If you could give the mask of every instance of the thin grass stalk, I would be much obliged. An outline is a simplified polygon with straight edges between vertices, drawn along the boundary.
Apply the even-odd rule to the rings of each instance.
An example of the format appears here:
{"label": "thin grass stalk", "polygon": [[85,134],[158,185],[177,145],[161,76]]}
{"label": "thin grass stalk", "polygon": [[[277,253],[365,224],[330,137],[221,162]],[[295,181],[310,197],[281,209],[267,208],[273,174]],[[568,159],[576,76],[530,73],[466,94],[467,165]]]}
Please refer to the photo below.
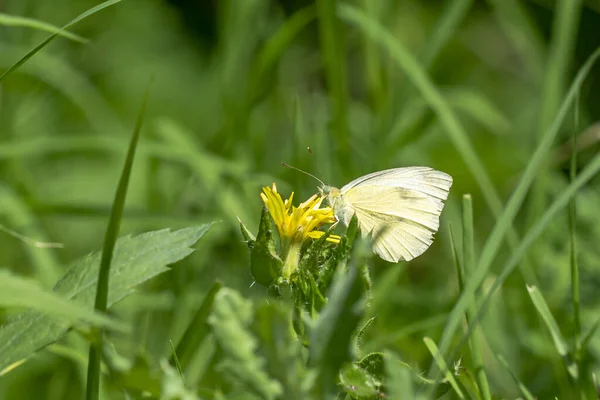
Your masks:
{"label": "thin grass stalk", "polygon": [[[463,213],[462,212],[463,220],[463,275],[469,275],[473,273],[475,268],[474,237],[474,228],[472,199],[470,194],[465,194],[462,199]],[[469,346],[471,350],[471,356],[475,371],[475,375],[478,387],[481,395],[484,400],[491,400],[491,393],[482,355],[482,333],[481,329],[474,329],[469,336]],[[476,318],[478,292],[476,292],[471,300],[471,304],[467,311],[465,318],[468,324]]]}
{"label": "thin grass stalk", "polygon": [[[149,84],[140,110],[129,146],[125,162],[114,199],[104,240],[98,278],[94,309],[101,313],[106,313],[107,309],[110,269],[115,246],[120,229],[128,187],[140,133],[146,110],[150,88]],[[103,330],[98,330],[95,338],[98,342],[93,341],[90,345],[87,375],[86,400],[98,400],[100,391],[101,362],[103,342]]]}
{"label": "thin grass stalk", "polygon": [[[580,372],[582,371],[581,356],[581,329],[579,268],[577,260],[576,233],[576,196],[573,196],[569,204],[568,222],[570,251],[570,268],[571,276],[572,298],[574,325],[574,341],[573,345],[575,362]],[[571,137],[572,153],[570,163],[570,182],[573,183],[576,177],[577,172],[577,138],[576,131],[579,125],[579,96],[577,96],[574,108],[574,126]],[[582,394],[579,380],[577,385],[580,399]]]}

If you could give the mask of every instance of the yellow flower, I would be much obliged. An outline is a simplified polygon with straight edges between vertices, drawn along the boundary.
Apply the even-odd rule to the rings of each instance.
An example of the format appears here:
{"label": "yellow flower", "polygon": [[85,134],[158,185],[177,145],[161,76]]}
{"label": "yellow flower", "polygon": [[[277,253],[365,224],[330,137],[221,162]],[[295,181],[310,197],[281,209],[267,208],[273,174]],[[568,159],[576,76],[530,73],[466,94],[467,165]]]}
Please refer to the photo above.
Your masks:
{"label": "yellow flower", "polygon": [[[315,194],[297,207],[292,205],[294,192],[285,202],[278,192],[274,182],[272,188],[264,187],[261,197],[278,230],[281,244],[281,252],[284,259],[283,276],[288,278],[297,267],[301,244],[308,239],[318,239],[326,233],[317,229],[323,225],[335,223],[336,219],[332,207],[326,207],[320,208],[324,198]],[[331,234],[326,240],[336,244],[340,242],[340,236]]]}

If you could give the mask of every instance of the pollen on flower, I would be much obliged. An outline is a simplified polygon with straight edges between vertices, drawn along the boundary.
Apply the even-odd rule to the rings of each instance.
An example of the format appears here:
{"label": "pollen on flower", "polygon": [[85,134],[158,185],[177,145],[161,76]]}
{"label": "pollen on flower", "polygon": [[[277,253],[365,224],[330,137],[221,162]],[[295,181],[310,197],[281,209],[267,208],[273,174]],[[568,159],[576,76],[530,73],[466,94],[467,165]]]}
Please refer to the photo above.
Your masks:
{"label": "pollen on flower", "polygon": [[[300,243],[310,238],[315,239],[319,238],[326,233],[317,229],[323,225],[335,223],[336,221],[332,207],[326,207],[320,208],[324,198],[315,194],[297,207],[293,206],[292,202],[294,194],[293,191],[289,198],[284,201],[278,192],[274,182],[272,188],[268,187],[264,187],[261,197],[277,228],[281,240],[293,243]],[[336,244],[340,242],[340,236],[331,234],[326,240]]]}

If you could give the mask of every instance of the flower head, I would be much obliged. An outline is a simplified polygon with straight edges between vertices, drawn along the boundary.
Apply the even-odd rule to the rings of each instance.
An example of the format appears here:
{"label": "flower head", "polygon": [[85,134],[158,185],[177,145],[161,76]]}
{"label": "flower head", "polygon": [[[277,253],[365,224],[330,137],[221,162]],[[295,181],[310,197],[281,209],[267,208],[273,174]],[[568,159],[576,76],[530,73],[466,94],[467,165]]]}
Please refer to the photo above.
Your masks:
{"label": "flower head", "polygon": [[[294,193],[291,194],[289,198],[284,201],[278,192],[275,184],[271,187],[264,187],[261,197],[276,226],[280,238],[282,255],[286,260],[286,265],[290,258],[295,259],[295,263],[292,259],[293,267],[285,273],[286,268],[284,266],[284,275],[290,275],[297,265],[297,261],[301,244],[308,239],[318,239],[326,233],[317,229],[323,225],[335,223],[336,219],[332,207],[326,207],[320,208],[324,198],[315,194],[297,207],[293,206],[292,202]],[[340,236],[331,234],[326,240],[336,244],[340,242]]]}
{"label": "flower head", "polygon": [[[297,207],[292,205],[294,192],[284,202],[278,192],[275,183],[272,188],[264,187],[261,197],[276,225],[279,235],[282,240],[290,240],[293,242],[302,242],[310,238],[317,239],[326,233],[316,229],[323,225],[337,222],[332,208],[328,207],[320,208],[324,197],[320,197],[315,194]],[[339,235],[330,235],[326,240],[333,243],[339,243],[340,239]]]}

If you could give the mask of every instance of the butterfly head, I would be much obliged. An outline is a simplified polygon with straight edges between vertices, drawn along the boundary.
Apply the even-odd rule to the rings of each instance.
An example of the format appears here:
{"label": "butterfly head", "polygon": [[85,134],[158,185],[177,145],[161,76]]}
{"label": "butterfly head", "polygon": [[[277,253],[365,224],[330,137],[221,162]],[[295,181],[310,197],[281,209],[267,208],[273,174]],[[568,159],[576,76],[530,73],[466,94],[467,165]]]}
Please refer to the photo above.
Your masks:
{"label": "butterfly head", "polygon": [[320,194],[321,196],[326,198],[327,202],[335,209],[336,208],[336,204],[341,200],[341,191],[337,188],[330,186],[326,185],[322,185],[319,189]]}

